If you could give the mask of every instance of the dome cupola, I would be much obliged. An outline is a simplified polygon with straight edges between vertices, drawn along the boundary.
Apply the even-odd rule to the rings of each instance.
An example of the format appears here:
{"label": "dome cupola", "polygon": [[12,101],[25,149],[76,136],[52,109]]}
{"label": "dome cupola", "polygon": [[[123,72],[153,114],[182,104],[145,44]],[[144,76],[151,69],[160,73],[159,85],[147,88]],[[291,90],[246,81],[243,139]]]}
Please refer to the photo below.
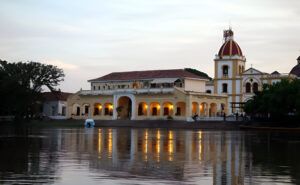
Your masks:
{"label": "dome cupola", "polygon": [[295,76],[300,77],[300,55],[297,59],[297,65],[293,67],[291,71],[290,70],[290,74],[297,75]]}
{"label": "dome cupola", "polygon": [[227,56],[232,57],[236,55],[240,56],[241,57],[243,56],[242,51],[238,44],[235,42],[233,38],[234,34],[232,30],[230,29],[228,30],[224,30],[224,42],[219,51],[218,54],[219,57]]}

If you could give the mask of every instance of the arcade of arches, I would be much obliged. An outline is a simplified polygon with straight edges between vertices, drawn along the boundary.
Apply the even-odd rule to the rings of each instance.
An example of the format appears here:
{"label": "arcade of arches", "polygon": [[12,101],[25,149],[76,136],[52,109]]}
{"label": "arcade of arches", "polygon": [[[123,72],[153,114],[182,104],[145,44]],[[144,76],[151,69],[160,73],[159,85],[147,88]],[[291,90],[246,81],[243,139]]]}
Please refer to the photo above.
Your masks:
{"label": "arcade of arches", "polygon": [[[222,112],[227,114],[226,106],[225,103],[217,103],[209,101],[205,102],[199,102],[193,101],[190,108],[190,113],[186,112],[188,108],[185,102],[178,102],[167,101],[163,102],[137,102],[136,107],[136,119],[151,118],[160,118],[164,117],[169,116],[180,118],[188,116],[192,116],[197,115],[201,117],[211,117],[222,116]],[[113,104],[109,102],[103,104],[99,103],[95,103],[91,104],[85,103],[81,104],[75,103],[72,106],[72,116],[79,117],[92,117],[95,119],[100,119],[111,118],[113,115]],[[117,109],[118,119],[130,119],[132,112],[132,101],[127,97],[121,97],[118,101],[118,108]]]}

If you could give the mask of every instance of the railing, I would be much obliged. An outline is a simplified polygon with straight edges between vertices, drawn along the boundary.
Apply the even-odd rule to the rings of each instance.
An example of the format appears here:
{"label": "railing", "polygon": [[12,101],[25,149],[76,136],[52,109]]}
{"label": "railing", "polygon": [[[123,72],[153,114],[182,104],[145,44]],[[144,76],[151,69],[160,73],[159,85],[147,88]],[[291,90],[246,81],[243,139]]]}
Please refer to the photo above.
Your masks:
{"label": "railing", "polygon": [[172,93],[174,90],[174,88],[151,88],[147,89],[124,89],[106,90],[83,90],[79,93],[82,95],[95,95],[100,94],[109,95],[121,93],[129,93],[136,94],[153,93]]}

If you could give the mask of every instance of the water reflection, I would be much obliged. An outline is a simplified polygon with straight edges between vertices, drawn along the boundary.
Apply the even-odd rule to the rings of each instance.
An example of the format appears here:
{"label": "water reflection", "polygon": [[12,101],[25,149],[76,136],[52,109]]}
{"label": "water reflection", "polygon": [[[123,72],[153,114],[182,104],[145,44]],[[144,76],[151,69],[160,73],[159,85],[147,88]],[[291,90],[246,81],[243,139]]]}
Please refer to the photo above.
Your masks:
{"label": "water reflection", "polygon": [[[0,133],[0,156],[3,161],[0,166],[0,182],[8,183],[16,181],[20,182],[55,183],[66,183],[65,179],[70,176],[79,176],[87,178],[87,182],[106,182],[113,179],[115,183],[146,182],[150,183],[154,180],[162,183],[178,181],[182,183],[193,184],[197,183],[220,184],[242,184],[285,183],[298,184],[299,180],[299,154],[300,139],[297,134],[279,133],[242,132],[238,131],[234,132],[191,130],[154,129],[132,129],[110,128],[77,129],[25,129],[20,132],[13,129]],[[80,174],[75,173],[74,168],[80,168]]]}

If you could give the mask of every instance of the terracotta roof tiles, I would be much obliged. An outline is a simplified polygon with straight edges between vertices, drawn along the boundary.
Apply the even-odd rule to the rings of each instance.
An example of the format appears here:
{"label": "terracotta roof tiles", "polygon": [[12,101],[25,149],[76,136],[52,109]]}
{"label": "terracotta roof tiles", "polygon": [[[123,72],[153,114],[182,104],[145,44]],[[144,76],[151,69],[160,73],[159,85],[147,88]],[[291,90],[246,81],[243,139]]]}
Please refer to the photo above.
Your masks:
{"label": "terracotta roof tiles", "polygon": [[170,70],[156,70],[140,71],[120,72],[114,72],[98,78],[94,79],[88,80],[89,82],[98,81],[117,81],[136,80],[148,79],[163,78],[190,78],[203,79],[207,79],[207,78],[196,75],[187,71],[183,69],[172,69]]}

